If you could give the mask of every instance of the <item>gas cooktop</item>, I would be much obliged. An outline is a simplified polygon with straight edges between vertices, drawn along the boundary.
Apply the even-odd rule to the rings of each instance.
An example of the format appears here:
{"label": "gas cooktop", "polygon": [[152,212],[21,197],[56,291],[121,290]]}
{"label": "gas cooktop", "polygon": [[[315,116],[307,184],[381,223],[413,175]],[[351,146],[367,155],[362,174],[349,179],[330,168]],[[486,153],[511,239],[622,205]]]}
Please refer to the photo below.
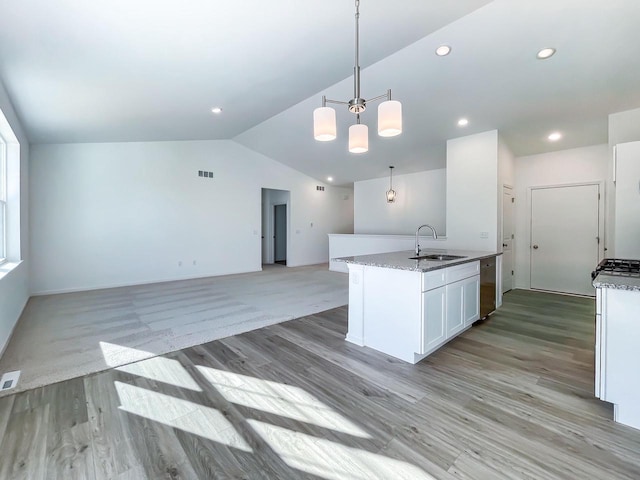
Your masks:
{"label": "gas cooktop", "polygon": [[622,259],[604,259],[591,274],[593,279],[600,273],[617,276],[633,277],[640,278],[640,260]]}

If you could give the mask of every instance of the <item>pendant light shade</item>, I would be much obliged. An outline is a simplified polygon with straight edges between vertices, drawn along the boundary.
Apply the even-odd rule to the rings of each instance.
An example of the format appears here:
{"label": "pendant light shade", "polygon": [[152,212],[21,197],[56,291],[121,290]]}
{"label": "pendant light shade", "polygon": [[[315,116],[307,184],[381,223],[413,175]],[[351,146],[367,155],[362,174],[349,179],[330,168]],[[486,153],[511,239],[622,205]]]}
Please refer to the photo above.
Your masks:
{"label": "pendant light shade", "polygon": [[336,139],[336,116],[334,108],[324,106],[315,109],[313,113],[314,121],[314,138],[319,141],[330,141]]}
{"label": "pendant light shade", "polygon": [[358,123],[349,127],[349,152],[354,153],[364,153],[368,151],[368,129],[367,125],[361,124]]}
{"label": "pendant light shade", "polygon": [[402,132],[402,107],[400,102],[395,100],[389,100],[381,103],[378,107],[378,134],[383,137],[390,137],[398,135]]}
{"label": "pendant light shade", "polygon": [[387,203],[394,203],[396,198],[396,192],[393,190],[392,185],[392,173],[394,166],[389,166],[390,172],[390,188],[386,193],[386,197]]}

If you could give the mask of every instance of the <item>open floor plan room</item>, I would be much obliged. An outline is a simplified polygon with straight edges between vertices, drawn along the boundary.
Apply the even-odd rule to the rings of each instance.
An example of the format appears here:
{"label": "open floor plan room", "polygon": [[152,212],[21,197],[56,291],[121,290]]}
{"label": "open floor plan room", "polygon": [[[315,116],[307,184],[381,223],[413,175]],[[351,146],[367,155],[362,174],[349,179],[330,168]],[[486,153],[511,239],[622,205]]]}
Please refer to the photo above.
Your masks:
{"label": "open floor plan room", "polygon": [[486,321],[479,323],[416,366],[344,341],[347,324],[346,306],[104,371],[0,398],[0,478],[55,478],[208,479],[212,478],[423,479],[571,479],[586,478],[637,479],[640,475],[640,432],[611,421],[611,405],[593,398],[594,300],[517,290],[505,295],[504,306]]}

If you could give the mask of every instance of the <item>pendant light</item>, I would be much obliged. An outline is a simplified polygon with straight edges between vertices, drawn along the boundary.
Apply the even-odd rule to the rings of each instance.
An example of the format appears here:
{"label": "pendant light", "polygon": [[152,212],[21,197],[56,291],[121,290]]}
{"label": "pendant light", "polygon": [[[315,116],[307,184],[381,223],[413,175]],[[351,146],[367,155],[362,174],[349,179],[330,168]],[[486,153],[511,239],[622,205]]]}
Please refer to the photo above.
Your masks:
{"label": "pendant light", "polygon": [[353,153],[363,153],[368,151],[368,127],[360,123],[360,114],[366,110],[367,103],[385,99],[378,107],[378,134],[383,137],[390,137],[398,135],[402,132],[402,107],[400,102],[391,99],[391,89],[387,90],[387,93],[367,100],[361,98],[360,93],[359,37],[359,8],[360,0],[355,0],[355,54],[354,77],[354,97],[347,102],[327,99],[326,95],[322,97],[322,106],[314,110],[314,138],[319,141],[329,141],[336,139],[336,117],[334,108],[327,107],[327,103],[347,105],[350,112],[356,114],[356,123],[349,128],[349,151]]}
{"label": "pendant light", "polygon": [[396,198],[396,192],[393,190],[392,185],[392,173],[394,166],[389,166],[390,172],[390,188],[386,193],[386,197],[387,203],[394,203]]}

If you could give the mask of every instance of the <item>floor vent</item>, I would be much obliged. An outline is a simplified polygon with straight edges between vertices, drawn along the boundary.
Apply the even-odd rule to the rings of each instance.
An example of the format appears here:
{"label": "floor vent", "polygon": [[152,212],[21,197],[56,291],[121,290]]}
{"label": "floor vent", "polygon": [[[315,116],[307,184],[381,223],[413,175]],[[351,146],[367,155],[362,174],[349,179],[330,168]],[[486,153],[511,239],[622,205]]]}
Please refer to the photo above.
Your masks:
{"label": "floor vent", "polygon": [[0,382],[0,391],[9,390],[16,387],[21,371],[14,371],[6,373],[1,377]]}

